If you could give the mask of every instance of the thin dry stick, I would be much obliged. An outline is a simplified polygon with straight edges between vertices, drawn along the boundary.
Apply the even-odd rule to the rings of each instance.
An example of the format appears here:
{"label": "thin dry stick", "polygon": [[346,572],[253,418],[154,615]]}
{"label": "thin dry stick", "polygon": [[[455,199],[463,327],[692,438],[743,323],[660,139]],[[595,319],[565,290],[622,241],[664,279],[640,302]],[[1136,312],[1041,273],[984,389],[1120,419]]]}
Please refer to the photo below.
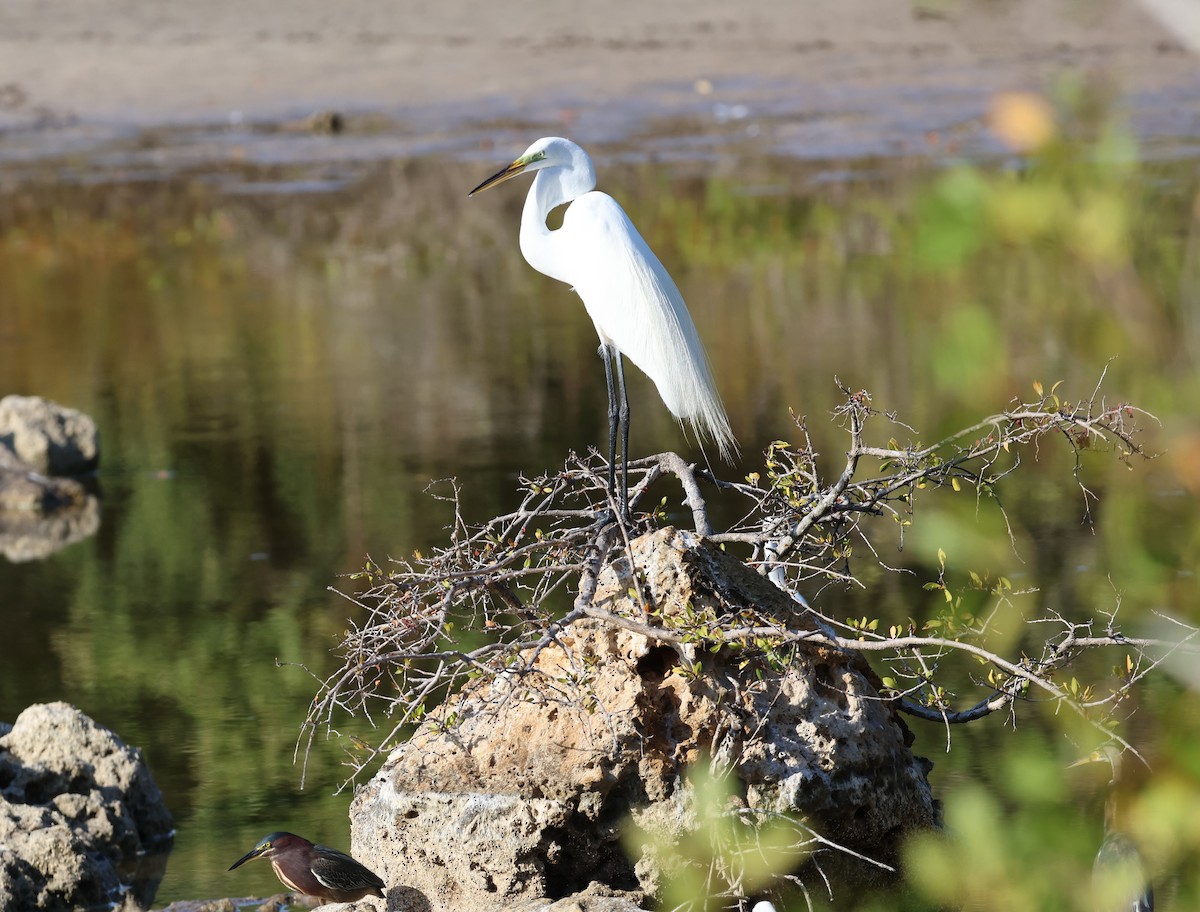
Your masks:
{"label": "thin dry stick", "polygon": [[[333,733],[341,716],[387,719],[382,745],[351,761],[351,782],[370,760],[440,705],[439,725],[452,718],[457,689],[470,675],[537,675],[537,659],[576,619],[593,618],[678,647],[719,643],[771,658],[786,648],[823,648],[879,655],[907,685],[884,697],[908,714],[945,725],[966,724],[1040,694],[1083,712],[1118,698],[1117,692],[1081,703],[1050,678],[1087,649],[1122,647],[1138,653],[1139,680],[1161,663],[1163,649],[1191,648],[1192,630],[1173,643],[1125,637],[1111,618],[1102,637],[1074,625],[1043,639],[1040,660],[1034,648],[1013,659],[987,649],[986,626],[931,634],[877,635],[809,605],[797,587],[807,579],[857,585],[857,577],[846,556],[853,541],[867,542],[867,553],[879,555],[874,517],[911,519],[919,492],[970,485],[982,505],[1020,465],[1020,453],[1047,438],[1066,440],[1075,459],[1074,475],[1086,500],[1094,496],[1079,479],[1083,449],[1106,444],[1122,461],[1143,453],[1135,442],[1137,409],[1103,402],[1098,385],[1088,399],[1071,405],[1052,395],[1010,407],[930,446],[878,446],[867,439],[872,423],[882,418],[903,429],[903,424],[873,408],[869,394],[842,389],[845,399],[833,416],[845,426],[850,444],[835,480],[825,485],[803,423],[801,449],[775,444],[767,451],[766,483],[723,481],[670,453],[630,462],[632,507],[670,480],[679,486],[696,534],[728,547],[748,550],[747,560],[804,608],[780,620],[750,606],[708,624],[705,632],[664,626],[645,613],[626,618],[594,604],[603,569],[628,554],[631,538],[665,521],[665,514],[643,514],[628,527],[615,521],[607,503],[606,466],[597,455],[570,456],[560,471],[523,481],[519,508],[478,525],[466,522],[456,482],[441,482],[430,492],[452,509],[447,545],[364,571],[365,589],[351,599],[368,617],[353,629],[342,644],[343,667],[321,682],[296,750],[307,757],[318,731]],[[938,684],[956,655],[982,660],[994,670],[994,683],[958,708]],[[749,504],[737,526],[713,535],[704,486]],[[485,635],[484,644],[468,649],[456,647],[468,630]],[[861,478],[866,459],[875,473]],[[997,600],[1016,595],[996,588]]]}

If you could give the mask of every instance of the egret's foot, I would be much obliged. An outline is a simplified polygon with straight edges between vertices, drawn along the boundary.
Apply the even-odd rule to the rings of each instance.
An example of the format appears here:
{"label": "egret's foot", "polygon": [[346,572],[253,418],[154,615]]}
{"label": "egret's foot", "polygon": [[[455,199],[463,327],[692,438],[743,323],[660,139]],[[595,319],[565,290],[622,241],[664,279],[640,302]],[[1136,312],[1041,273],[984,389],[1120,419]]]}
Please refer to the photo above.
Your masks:
{"label": "egret's foot", "polygon": [[629,525],[629,518],[628,514],[613,510],[609,508],[596,511],[596,525],[602,527],[618,521],[623,525]]}
{"label": "egret's foot", "polygon": [[621,524],[626,526],[630,526],[630,517],[629,506],[627,502],[623,501],[617,510],[607,507],[596,511],[596,524],[599,528],[603,528],[609,524],[620,520]]}

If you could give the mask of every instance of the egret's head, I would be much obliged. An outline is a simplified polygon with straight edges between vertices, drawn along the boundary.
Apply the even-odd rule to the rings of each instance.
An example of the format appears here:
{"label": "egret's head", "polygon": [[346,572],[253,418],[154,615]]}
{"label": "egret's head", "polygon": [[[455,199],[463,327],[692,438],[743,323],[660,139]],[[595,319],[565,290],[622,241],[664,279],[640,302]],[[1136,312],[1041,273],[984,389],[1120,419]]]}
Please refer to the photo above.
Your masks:
{"label": "egret's head", "polygon": [[1068,768],[1074,768],[1093,763],[1102,763],[1107,762],[1111,767],[1111,784],[1116,784],[1120,778],[1123,761],[1123,750],[1118,746],[1112,743],[1107,743],[1087,756],[1069,764]]}
{"label": "egret's head", "polygon": [[470,192],[468,196],[497,185],[521,174],[551,167],[561,167],[592,172],[590,159],[581,147],[569,140],[559,137],[542,137],[529,146],[524,153],[495,174],[485,180]]}

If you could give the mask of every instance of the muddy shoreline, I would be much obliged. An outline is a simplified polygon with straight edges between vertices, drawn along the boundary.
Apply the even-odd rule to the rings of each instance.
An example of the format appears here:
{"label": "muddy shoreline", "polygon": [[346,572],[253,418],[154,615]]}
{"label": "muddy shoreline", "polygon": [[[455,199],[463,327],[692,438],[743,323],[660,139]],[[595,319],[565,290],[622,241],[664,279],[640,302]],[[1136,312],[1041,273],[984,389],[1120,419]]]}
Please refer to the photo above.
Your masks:
{"label": "muddy shoreline", "polygon": [[[952,133],[966,155],[987,149],[978,121],[995,91],[1016,88],[1048,89],[1068,70],[1102,82],[1125,100],[1141,136],[1196,135],[1200,122],[1182,112],[1200,110],[1200,68],[1178,39],[1133,2],[1100,2],[1084,7],[1070,0],[1015,0],[1002,6],[976,0],[846,0],[796,5],[785,0],[760,0],[735,10],[717,2],[574,4],[545,16],[543,6],[452,0],[413,12],[356,0],[331,8],[317,0],[216,0],[201,7],[166,7],[152,0],[113,0],[51,8],[34,0],[9,0],[0,11],[0,167],[81,155],[103,164],[111,154],[125,167],[191,160],[355,160],[523,148],[533,134],[555,131],[592,144],[637,138],[642,148],[665,156],[715,152],[741,141],[797,158],[845,159],[920,152],[925,136]],[[338,140],[306,130],[309,116],[329,111],[341,114],[347,131]]]}

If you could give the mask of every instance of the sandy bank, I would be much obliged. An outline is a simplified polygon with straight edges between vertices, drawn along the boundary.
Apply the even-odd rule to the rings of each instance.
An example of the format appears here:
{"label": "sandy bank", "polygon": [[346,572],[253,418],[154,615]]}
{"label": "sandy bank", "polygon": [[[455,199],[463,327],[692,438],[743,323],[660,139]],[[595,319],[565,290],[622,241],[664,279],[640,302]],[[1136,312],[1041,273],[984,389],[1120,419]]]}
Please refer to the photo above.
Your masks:
{"label": "sandy bank", "polygon": [[702,93],[716,101],[773,100],[812,110],[835,107],[844,96],[901,88],[972,91],[1040,83],[1061,66],[1101,68],[1133,92],[1196,83],[1197,63],[1133,1],[1013,0],[1004,3],[942,0],[760,0],[737,5],[707,0],[511,3],[452,0],[429,4],[381,3],[376,0],[209,0],[191,5],[155,0],[94,0],[84,3],[7,0],[0,6],[0,128],[100,121],[143,126],[238,118],[284,118],[323,108],[397,115],[433,105],[448,106],[476,119],[520,117],[541,120],[557,108],[640,99],[665,111]]}

